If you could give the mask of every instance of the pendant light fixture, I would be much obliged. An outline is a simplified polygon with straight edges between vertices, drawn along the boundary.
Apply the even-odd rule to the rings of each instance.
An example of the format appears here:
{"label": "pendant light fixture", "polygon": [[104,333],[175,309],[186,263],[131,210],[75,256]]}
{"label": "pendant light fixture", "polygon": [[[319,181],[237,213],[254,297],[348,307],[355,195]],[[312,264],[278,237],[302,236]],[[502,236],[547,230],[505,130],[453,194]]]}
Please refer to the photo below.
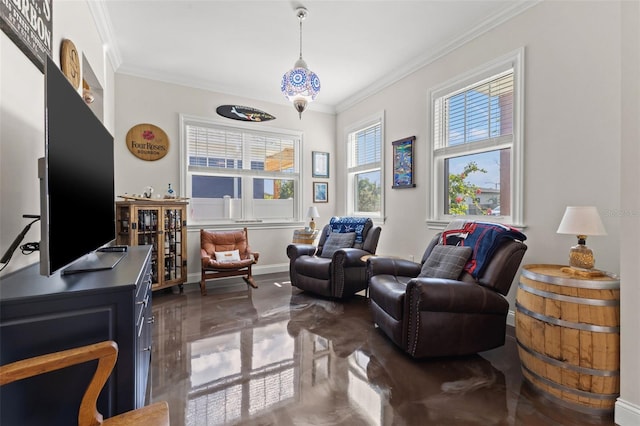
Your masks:
{"label": "pendant light fixture", "polygon": [[283,76],[281,84],[281,89],[285,97],[292,102],[301,120],[301,113],[306,110],[307,105],[315,99],[320,90],[320,81],[318,77],[315,73],[308,69],[307,65],[302,56],[302,22],[308,15],[307,9],[303,7],[296,8],[296,15],[299,20],[300,30],[300,53],[299,58],[295,63],[293,68],[286,72]]}

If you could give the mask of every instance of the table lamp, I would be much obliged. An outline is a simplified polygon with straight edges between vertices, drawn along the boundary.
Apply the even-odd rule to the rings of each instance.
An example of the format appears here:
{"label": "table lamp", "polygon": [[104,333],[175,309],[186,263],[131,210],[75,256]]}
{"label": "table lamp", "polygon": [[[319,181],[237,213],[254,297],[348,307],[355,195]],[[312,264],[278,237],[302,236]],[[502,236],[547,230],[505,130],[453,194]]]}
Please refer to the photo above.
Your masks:
{"label": "table lamp", "polygon": [[315,230],[316,226],[314,219],[315,217],[319,217],[319,213],[316,207],[315,206],[311,206],[308,210],[306,216],[311,218],[310,222],[309,223],[309,227],[311,230]]}
{"label": "table lamp", "polygon": [[607,235],[596,206],[568,206],[560,223],[557,233],[564,234],[572,234],[577,236],[578,240],[578,244],[570,248],[569,263],[570,267],[580,270],[589,270],[593,269],[595,262],[593,251],[586,246],[586,239],[588,235]]}

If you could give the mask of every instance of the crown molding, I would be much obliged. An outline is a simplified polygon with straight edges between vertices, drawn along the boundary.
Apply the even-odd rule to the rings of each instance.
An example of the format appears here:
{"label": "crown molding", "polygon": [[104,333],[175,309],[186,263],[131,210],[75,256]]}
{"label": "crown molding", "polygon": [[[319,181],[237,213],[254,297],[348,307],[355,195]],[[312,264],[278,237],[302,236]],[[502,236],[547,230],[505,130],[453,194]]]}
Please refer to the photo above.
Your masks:
{"label": "crown molding", "polygon": [[97,30],[112,66],[113,70],[116,71],[122,63],[122,58],[115,39],[112,25],[105,7],[105,0],[95,0],[86,2],[95,22]]}
{"label": "crown molding", "polygon": [[516,2],[508,8],[480,23],[465,33],[451,41],[435,52],[430,52],[418,57],[404,66],[382,78],[357,94],[351,95],[344,101],[337,104],[335,108],[337,113],[343,112],[369,97],[379,92],[411,74],[441,58],[489,31],[538,4],[544,0],[524,0]]}
{"label": "crown molding", "polygon": [[[160,72],[155,72],[145,69],[123,65],[116,71],[120,75],[127,75],[140,78],[197,89],[199,89],[235,97],[244,97],[253,100],[257,100],[267,102],[273,104],[290,106],[291,104],[282,95],[279,90],[273,92],[269,91],[255,92],[248,89],[239,91],[237,88],[228,88],[224,86],[213,84],[208,80],[189,79],[189,80],[179,78],[174,75]],[[330,105],[317,102],[311,102],[306,110],[332,114],[336,113],[335,108]]]}

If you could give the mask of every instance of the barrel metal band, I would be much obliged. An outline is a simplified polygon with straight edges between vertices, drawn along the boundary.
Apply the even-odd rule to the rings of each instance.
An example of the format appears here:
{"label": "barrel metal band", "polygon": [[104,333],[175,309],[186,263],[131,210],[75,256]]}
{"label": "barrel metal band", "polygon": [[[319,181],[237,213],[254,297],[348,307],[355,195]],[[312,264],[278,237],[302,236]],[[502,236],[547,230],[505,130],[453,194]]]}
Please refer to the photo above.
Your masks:
{"label": "barrel metal band", "polygon": [[551,317],[531,311],[523,306],[516,300],[516,309],[527,315],[542,321],[552,324],[580,330],[603,333],[619,333],[621,327],[617,326],[600,326],[596,325],[572,322]]}
{"label": "barrel metal band", "polygon": [[525,291],[532,294],[550,299],[573,303],[594,306],[619,306],[620,302],[616,299],[595,299],[575,297],[549,292],[531,287],[519,281],[519,287]]}
{"label": "barrel metal band", "polygon": [[571,393],[580,396],[600,400],[615,400],[619,395],[618,393],[614,394],[606,394],[594,393],[577,389],[567,387],[541,376],[534,372],[526,366],[522,364],[522,368],[537,379],[545,384],[554,388],[561,391]]}
{"label": "barrel metal band", "polygon": [[549,364],[569,370],[584,374],[603,377],[612,377],[619,376],[619,370],[603,370],[583,367],[557,360],[548,356],[533,350],[524,345],[517,339],[518,347],[534,357],[539,359]]}
{"label": "barrel metal band", "polygon": [[610,274],[605,275],[611,279],[607,281],[599,280],[578,279],[570,278],[566,278],[547,275],[534,272],[528,269],[524,268],[521,273],[521,275],[529,279],[550,284],[580,288],[595,289],[607,290],[608,289],[619,289],[620,285],[620,281],[617,276]]}

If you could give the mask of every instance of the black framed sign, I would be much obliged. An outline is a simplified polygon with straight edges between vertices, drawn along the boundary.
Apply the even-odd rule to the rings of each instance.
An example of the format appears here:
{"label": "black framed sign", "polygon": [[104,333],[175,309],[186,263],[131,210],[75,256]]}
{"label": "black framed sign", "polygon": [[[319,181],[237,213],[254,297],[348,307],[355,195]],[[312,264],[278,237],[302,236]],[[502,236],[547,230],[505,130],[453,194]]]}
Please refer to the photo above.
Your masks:
{"label": "black framed sign", "polygon": [[35,65],[43,73],[46,56],[51,56],[52,46],[52,0],[0,0],[0,27]]}
{"label": "black framed sign", "polygon": [[415,139],[415,135],[407,138],[392,142],[393,148],[393,183],[392,188],[412,188],[416,186],[414,182],[413,173],[413,147]]}

